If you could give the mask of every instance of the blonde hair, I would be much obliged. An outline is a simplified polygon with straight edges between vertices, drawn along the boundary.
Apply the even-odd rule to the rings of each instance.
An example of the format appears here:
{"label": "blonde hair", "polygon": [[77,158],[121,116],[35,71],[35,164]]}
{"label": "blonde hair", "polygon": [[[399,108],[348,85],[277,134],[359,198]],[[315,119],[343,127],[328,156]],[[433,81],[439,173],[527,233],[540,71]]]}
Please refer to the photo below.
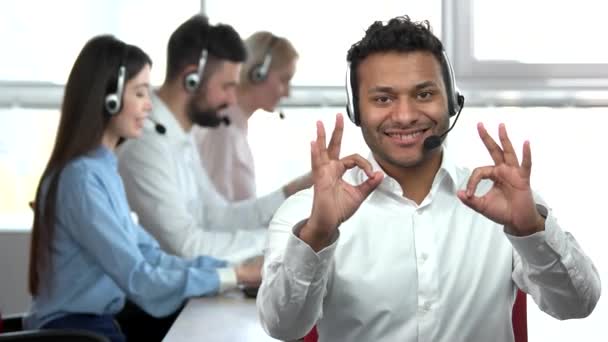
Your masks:
{"label": "blonde hair", "polygon": [[267,52],[269,52],[272,59],[268,70],[276,70],[284,67],[299,57],[297,52],[291,42],[287,38],[276,36],[270,32],[266,31],[259,31],[254,33],[245,40],[245,44],[247,49],[247,58],[241,70],[240,81],[242,86],[248,86],[252,84],[250,77],[251,70],[263,62]]}

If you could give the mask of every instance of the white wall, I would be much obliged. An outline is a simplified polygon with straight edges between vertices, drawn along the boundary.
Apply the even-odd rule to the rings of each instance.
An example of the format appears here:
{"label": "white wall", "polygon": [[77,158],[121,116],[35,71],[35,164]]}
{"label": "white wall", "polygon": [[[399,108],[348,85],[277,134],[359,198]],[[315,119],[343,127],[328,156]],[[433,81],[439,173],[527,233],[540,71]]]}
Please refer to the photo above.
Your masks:
{"label": "white wall", "polygon": [[25,312],[28,308],[30,300],[30,296],[27,292],[27,272],[29,256],[30,235],[28,231],[2,231],[0,227],[0,310],[3,315]]}

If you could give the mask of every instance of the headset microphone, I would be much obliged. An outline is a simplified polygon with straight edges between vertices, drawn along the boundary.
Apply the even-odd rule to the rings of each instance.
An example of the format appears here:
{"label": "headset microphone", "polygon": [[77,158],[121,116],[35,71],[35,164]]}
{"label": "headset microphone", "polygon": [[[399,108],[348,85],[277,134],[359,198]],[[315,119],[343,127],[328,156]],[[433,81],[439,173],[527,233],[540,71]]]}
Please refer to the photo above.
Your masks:
{"label": "headset microphone", "polygon": [[428,137],[424,140],[423,145],[424,149],[428,151],[436,148],[440,146],[442,142],[445,137],[454,127],[458,119],[462,109],[464,101],[464,98],[461,94],[458,99],[458,101],[460,104],[458,112],[454,121],[450,127],[443,134],[439,135],[433,135]]}
{"label": "headset microphone", "polygon": [[147,119],[154,123],[155,131],[159,134],[163,135],[166,133],[166,129],[165,126],[156,121],[150,117],[148,115]]}
{"label": "headset microphone", "polygon": [[285,115],[282,110],[280,111],[279,112],[279,118],[281,119],[285,119]]}
{"label": "headset microphone", "polygon": [[225,126],[229,126],[231,123],[230,119],[226,116],[222,116],[224,117],[219,117],[219,119]]}

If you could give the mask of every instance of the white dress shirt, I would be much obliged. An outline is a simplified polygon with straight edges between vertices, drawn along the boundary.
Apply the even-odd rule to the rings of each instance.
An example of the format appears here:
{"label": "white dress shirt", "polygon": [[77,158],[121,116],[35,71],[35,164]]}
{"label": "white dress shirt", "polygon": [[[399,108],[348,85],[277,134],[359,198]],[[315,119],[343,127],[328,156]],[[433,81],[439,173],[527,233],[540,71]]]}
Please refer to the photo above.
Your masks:
{"label": "white dress shirt", "polygon": [[223,112],[231,121],[231,125],[214,128],[207,128],[199,127],[193,128],[192,133],[195,139],[201,161],[216,189],[229,201],[238,201],[256,197],[256,186],[254,160],[247,136],[248,132],[248,117],[237,104]]}
{"label": "white dress shirt", "polygon": [[[354,341],[505,342],[514,340],[511,315],[517,287],[529,293],[542,310],[559,319],[586,316],[592,311],[599,298],[601,285],[597,271],[570,234],[562,231],[550,210],[543,231],[527,237],[516,237],[504,233],[503,227],[468,208],[456,197],[456,190],[465,188],[471,171],[453,165],[445,150],[442,165],[435,178],[430,192],[420,205],[402,196],[402,189],[394,179],[387,176],[354,215],[339,227],[339,236],[333,244],[316,253],[296,236],[301,222],[311,214],[313,190],[299,192],[284,203],[271,222],[263,272],[263,282],[257,298],[258,311],[265,330],[274,337],[287,340],[302,337],[317,323],[320,342]],[[345,180],[355,185],[367,178],[359,168],[347,171]],[[491,183],[483,181],[476,192],[481,194],[489,190]],[[374,170],[381,170],[376,162],[370,157]]]}
{"label": "white dress shirt", "polygon": [[142,137],[127,141],[118,148],[119,171],[124,183],[130,206],[138,215],[141,223],[159,242],[162,248],[171,253],[185,257],[194,257],[200,255],[208,255],[235,263],[262,253],[268,224],[272,216],[285,198],[282,190],[278,190],[264,197],[238,202],[227,202],[215,189],[201,165],[192,136],[183,130],[171,112],[156,94],[152,94],[153,111],[150,116],[165,127],[166,131],[163,135],[155,131],[153,124],[145,125]]}

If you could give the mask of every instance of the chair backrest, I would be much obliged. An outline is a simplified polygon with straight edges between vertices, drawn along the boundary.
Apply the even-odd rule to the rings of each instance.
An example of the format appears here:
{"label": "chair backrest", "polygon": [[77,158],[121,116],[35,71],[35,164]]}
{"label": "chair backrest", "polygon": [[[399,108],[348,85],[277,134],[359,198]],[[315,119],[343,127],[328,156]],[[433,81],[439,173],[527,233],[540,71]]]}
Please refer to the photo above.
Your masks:
{"label": "chair backrest", "polygon": [[23,342],[50,342],[54,341],[71,342],[110,342],[107,338],[89,331],[75,330],[24,330],[24,331],[0,334],[0,342],[12,342],[16,341]]}
{"label": "chair backrest", "polygon": [[528,342],[527,325],[527,302],[526,298],[527,294],[520,290],[518,290],[512,313],[512,320],[515,342]]}
{"label": "chair backrest", "polygon": [[23,330],[22,322],[24,314],[14,314],[6,316],[5,316],[0,319],[0,333],[15,332]]}
{"label": "chair backrest", "polygon": [[[527,327],[527,317],[526,294],[522,290],[518,290],[512,313],[512,320],[515,342],[528,342]],[[318,338],[318,334],[315,326],[303,339],[304,342],[317,342]]]}

